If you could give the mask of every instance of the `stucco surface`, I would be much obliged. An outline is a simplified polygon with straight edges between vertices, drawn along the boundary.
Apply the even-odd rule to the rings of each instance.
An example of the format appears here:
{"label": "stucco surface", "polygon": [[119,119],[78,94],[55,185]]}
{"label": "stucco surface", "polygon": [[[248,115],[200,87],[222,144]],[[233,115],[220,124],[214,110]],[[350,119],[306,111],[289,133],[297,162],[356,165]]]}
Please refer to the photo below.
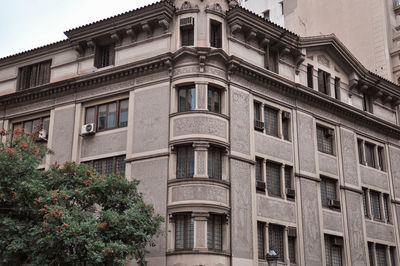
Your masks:
{"label": "stucco surface", "polygon": [[227,200],[228,190],[225,188],[216,186],[208,185],[197,185],[191,184],[189,185],[179,186],[171,188],[172,196],[172,202],[184,201],[191,200],[195,200],[214,201],[225,204],[228,204]]}
{"label": "stucco surface", "polygon": [[[131,164],[132,168],[131,177],[140,180],[139,190],[144,193],[144,201],[153,205],[156,213],[161,214],[165,219],[166,215],[167,198],[168,160],[165,156],[164,158],[134,162]],[[155,247],[149,248],[150,253],[145,256],[154,257],[163,256],[163,266],[165,263],[165,253],[166,249],[165,232],[164,235],[157,238]],[[161,230],[166,230],[165,225],[163,225]]]}
{"label": "stucco surface", "polygon": [[395,240],[394,229],[393,225],[387,225],[383,223],[376,222],[366,221],[366,227],[367,237],[368,237],[385,241],[394,242]]}
{"label": "stucco surface", "polygon": [[272,198],[268,198],[264,196],[257,195],[257,215],[260,216],[277,220],[280,220],[288,222],[296,223],[296,211],[294,202],[287,202],[279,200],[276,200]]}
{"label": "stucco surface", "polygon": [[253,219],[252,214],[251,185],[254,183],[250,182],[251,170],[251,166],[247,163],[231,159],[231,205],[232,211],[231,211],[232,241],[232,257],[246,259],[253,259],[253,232],[252,223]]}
{"label": "stucco surface", "polygon": [[315,160],[315,156],[314,137],[313,139],[314,133],[314,126],[312,117],[303,113],[298,112],[297,117],[298,129],[297,127],[298,135],[299,157],[299,162],[300,170],[306,171],[312,173],[316,173]]}
{"label": "stucco surface", "polygon": [[53,128],[55,129],[51,132],[52,136],[52,150],[54,151],[54,155],[51,156],[51,163],[54,163],[56,161],[60,164],[71,160],[72,152],[72,146],[71,144],[73,139],[74,131],[75,106],[71,106],[71,107],[55,110],[54,116],[55,115]]}
{"label": "stucco surface", "polygon": [[345,191],[346,202],[341,205],[347,209],[347,214],[352,214],[347,216],[347,222],[349,234],[349,245],[351,254],[350,258],[351,258],[352,265],[358,266],[362,266],[367,265],[366,258],[365,249],[359,247],[363,247],[365,242],[364,235],[361,229],[363,228],[363,222],[364,216],[362,208],[361,195],[357,193],[350,191]]}
{"label": "stucco surface", "polygon": [[173,137],[180,137],[186,135],[198,134],[215,136],[220,138],[227,139],[227,128],[228,124],[226,120],[210,115],[198,114],[200,115],[184,115],[178,118],[173,119]]}
{"label": "stucco surface", "polygon": [[168,147],[168,131],[169,97],[169,85],[162,85],[150,89],[142,90],[135,92],[134,105],[133,141],[133,153],[138,153],[166,148]]}
{"label": "stucco surface", "polygon": [[125,151],[126,149],[127,132],[123,131],[115,132],[110,131],[103,135],[86,136],[82,138],[81,157],[87,157],[99,155],[121,151]]}
{"label": "stucco surface", "polygon": [[394,190],[395,197],[398,198],[400,197],[400,149],[394,148],[396,147],[389,146],[389,150],[390,162],[392,178]]}
{"label": "stucco surface", "polygon": [[318,153],[319,161],[319,170],[321,171],[335,175],[339,174],[338,173],[337,162],[337,158],[335,157],[330,156],[320,152]]}
{"label": "stucco surface", "polygon": [[346,184],[359,185],[358,178],[357,163],[358,165],[358,157],[357,150],[354,133],[344,129],[340,129],[341,138],[341,142],[342,160],[344,180]]}
{"label": "stucco surface", "polygon": [[289,162],[293,162],[293,147],[292,143],[287,142],[274,137],[263,134],[255,133],[254,136],[256,145],[255,146],[255,152],[260,153],[278,158]]}
{"label": "stucco surface", "polygon": [[387,174],[374,168],[365,166],[364,165],[360,165],[360,171],[361,179],[363,184],[370,185],[387,190],[388,190],[388,179]]}
{"label": "stucco surface", "polygon": [[250,120],[249,93],[235,88],[231,87],[230,99],[231,107],[231,147],[232,151],[239,152],[245,154],[250,154],[250,138],[248,137],[250,133]]}
{"label": "stucco surface", "polygon": [[[214,255],[206,254],[191,254],[183,255],[179,255],[167,256],[167,265],[170,266],[199,266],[198,262],[201,262],[201,265],[210,266],[229,266],[230,262],[229,257],[225,256]],[[160,266],[158,265],[154,264],[154,266]]]}
{"label": "stucco surface", "polygon": [[328,230],[340,232],[343,232],[342,221],[342,214],[339,212],[333,212],[323,210],[323,228]]}
{"label": "stucco surface", "polygon": [[381,118],[387,121],[392,123],[396,123],[396,116],[395,112],[392,111],[385,108],[380,105],[376,104],[374,104],[373,108],[373,112],[376,116]]}
{"label": "stucco surface", "polygon": [[314,266],[318,266],[322,265],[321,234],[320,230],[319,205],[318,201],[319,199],[317,192],[319,188],[318,183],[316,182],[305,179],[300,179],[301,194],[301,205],[302,215],[303,233],[304,249],[305,261],[306,265]]}

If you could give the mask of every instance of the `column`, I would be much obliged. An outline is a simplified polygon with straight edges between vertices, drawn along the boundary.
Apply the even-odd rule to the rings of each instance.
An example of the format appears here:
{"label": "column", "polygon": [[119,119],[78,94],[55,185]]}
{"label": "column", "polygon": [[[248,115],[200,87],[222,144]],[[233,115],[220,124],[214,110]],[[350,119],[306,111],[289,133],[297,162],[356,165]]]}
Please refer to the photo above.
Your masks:
{"label": "column", "polygon": [[195,229],[194,236],[194,245],[193,249],[196,250],[204,250],[202,251],[208,250],[207,241],[207,223],[209,215],[208,213],[196,212],[192,213],[192,215],[194,219],[194,231]]}
{"label": "column", "polygon": [[390,255],[390,246],[386,246],[385,250],[386,252],[385,251],[386,258],[387,266],[394,266],[396,265],[392,265],[392,263]]}
{"label": "column", "polygon": [[260,111],[260,119],[263,123],[264,121],[264,128],[263,133],[266,132],[266,127],[264,113],[264,105],[262,102],[260,105],[261,110]]}
{"label": "column", "polygon": [[384,204],[383,202],[384,200],[383,193],[379,193],[379,198],[380,210],[381,220],[385,222],[386,220],[384,208]]}
{"label": "column", "polygon": [[284,174],[285,169],[285,165],[283,164],[281,165],[280,176],[281,191],[281,195],[283,199],[284,198],[286,197],[285,184],[285,172]]}
{"label": "column", "polygon": [[284,262],[287,264],[289,264],[289,250],[288,246],[289,248],[288,239],[288,226],[285,226],[283,232],[284,249]]}
{"label": "column", "polygon": [[373,266],[377,265],[377,261],[376,250],[376,243],[372,243],[372,254]]}
{"label": "column", "polygon": [[204,142],[197,142],[193,143],[195,159],[194,166],[194,178],[208,178],[207,167],[207,159],[209,144]]}
{"label": "column", "polygon": [[278,137],[281,139],[283,139],[282,126],[282,110],[279,110],[278,113]]}
{"label": "column", "polygon": [[201,83],[196,83],[196,110],[208,110],[208,107],[207,102],[208,100],[207,96],[208,90],[207,91],[208,83],[204,82]]}
{"label": "column", "polygon": [[263,253],[267,254],[269,251],[269,223],[266,223],[265,226],[264,235],[265,233],[264,237],[265,241],[265,252]]}

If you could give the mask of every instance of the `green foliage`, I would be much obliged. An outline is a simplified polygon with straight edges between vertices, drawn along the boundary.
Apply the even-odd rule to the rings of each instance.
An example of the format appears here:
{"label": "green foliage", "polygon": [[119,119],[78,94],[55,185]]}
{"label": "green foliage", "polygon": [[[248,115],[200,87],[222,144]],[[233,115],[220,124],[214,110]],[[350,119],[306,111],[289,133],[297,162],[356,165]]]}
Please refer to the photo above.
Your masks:
{"label": "green foliage", "polygon": [[67,163],[62,166],[55,164],[47,171],[41,171],[37,169],[48,150],[35,140],[35,136],[25,134],[17,129],[11,138],[10,134],[0,130],[0,136],[6,136],[8,141],[0,144],[0,264],[11,265],[29,264],[34,265],[122,265],[130,259],[136,259],[139,265],[145,265],[145,246],[154,245],[152,238],[159,233],[163,218],[155,214],[152,206],[145,203],[142,194],[137,191],[138,180],[129,181],[119,174],[101,176],[86,164]]}

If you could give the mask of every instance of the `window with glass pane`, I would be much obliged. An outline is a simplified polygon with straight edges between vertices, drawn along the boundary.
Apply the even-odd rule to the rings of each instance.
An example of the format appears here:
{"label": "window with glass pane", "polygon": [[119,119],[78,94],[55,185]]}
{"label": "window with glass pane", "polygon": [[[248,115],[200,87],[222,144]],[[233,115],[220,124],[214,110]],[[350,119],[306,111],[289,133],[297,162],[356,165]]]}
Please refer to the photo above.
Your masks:
{"label": "window with glass pane", "polygon": [[214,20],[210,20],[210,45],[211,47],[220,48],[222,47],[222,24],[219,22]]}
{"label": "window with glass pane", "polygon": [[107,124],[107,128],[112,128],[116,127],[117,109],[117,104],[115,103],[112,103],[108,104],[108,111]]}
{"label": "window with glass pane", "polygon": [[17,128],[23,128],[25,133],[30,133],[37,134],[39,131],[44,130],[49,134],[49,129],[50,117],[43,117],[32,120],[29,120],[17,123],[14,123],[12,126],[13,131]]}
{"label": "window with glass pane", "polygon": [[222,233],[223,217],[220,215],[210,215],[210,216],[207,223],[207,241],[208,249],[217,250],[222,250]]}
{"label": "window with glass pane", "polygon": [[107,112],[107,104],[103,105],[100,105],[98,109],[98,119],[97,128],[98,130],[102,130],[106,128]]}
{"label": "window with glass pane", "polygon": [[285,166],[285,187],[288,188],[292,188],[292,167],[290,166]]}
{"label": "window with glass pane", "polygon": [[382,245],[376,244],[376,256],[377,266],[387,266],[386,253],[386,246]]}
{"label": "window with glass pane", "polygon": [[256,158],[256,180],[259,181],[263,181],[262,170],[263,160],[259,158]]}
{"label": "window with glass pane", "polygon": [[254,102],[254,120],[259,121],[261,121],[261,112],[260,114],[261,104],[258,102]]}
{"label": "window with glass pane", "polygon": [[272,224],[271,223],[268,227],[269,243],[269,249],[271,249],[277,252],[279,262],[284,260],[284,252],[283,233],[283,226],[276,225]]}
{"label": "window with glass pane", "polygon": [[97,173],[102,174],[108,175],[109,174],[116,173],[120,172],[120,173],[125,171],[125,156],[116,156],[118,157],[113,157],[85,162],[86,163],[91,166],[95,169]]}
{"label": "window with glass pane", "polygon": [[222,154],[221,149],[214,147],[210,147],[208,151],[208,174],[209,178],[220,179],[221,179],[222,173]]}
{"label": "window with glass pane", "polygon": [[277,137],[278,137],[278,110],[267,107],[265,107],[264,110],[264,120],[266,133],[267,135],[271,135]]}
{"label": "window with glass pane", "polygon": [[329,266],[341,266],[342,264],[342,250],[341,246],[335,245],[334,241],[334,237],[330,236],[325,236],[325,245],[326,265]]}
{"label": "window with glass pane", "polygon": [[184,178],[193,177],[194,171],[194,150],[192,146],[180,146],[182,147],[178,147],[177,152],[177,178]]}
{"label": "window with glass pane", "polygon": [[296,263],[296,238],[294,237],[288,237],[288,245],[289,257],[290,263]]}
{"label": "window with glass pane", "polygon": [[258,249],[258,258],[261,259],[265,259],[265,223],[259,222],[257,222],[257,231]]}
{"label": "window with glass pane", "polygon": [[321,184],[320,182],[321,190],[321,194],[322,206],[327,207],[329,207],[329,200],[335,200],[337,199],[336,188],[336,181],[331,179],[325,178],[321,178]]}
{"label": "window with glass pane", "polygon": [[384,151],[383,147],[378,147],[378,161],[380,170],[385,171],[386,169],[384,162]]}
{"label": "window with glass pane", "polygon": [[396,265],[396,252],[395,247],[390,247],[390,253],[391,265],[394,266]]}
{"label": "window with glass pane", "polygon": [[389,209],[390,203],[389,195],[385,194],[384,194],[383,198],[384,208],[385,217],[385,221],[389,223],[390,221],[390,213]]}
{"label": "window with glass pane", "polygon": [[196,109],[195,108],[195,88],[193,84],[192,86],[188,86],[182,87],[178,89],[178,112],[184,112],[192,110]]}
{"label": "window with glass pane", "polygon": [[194,230],[194,220],[191,216],[190,214],[181,214],[175,216],[175,249],[178,250],[189,250],[193,248]]}
{"label": "window with glass pane", "polygon": [[365,217],[369,217],[368,211],[368,207],[367,194],[368,193],[367,189],[363,188],[363,203],[364,215]]}
{"label": "window with glass pane", "polygon": [[290,123],[290,119],[288,118],[282,117],[282,131],[283,139],[286,140],[290,140],[289,137]]}
{"label": "window with glass pane", "polygon": [[358,154],[359,162],[360,164],[364,164],[363,153],[363,144],[362,140],[358,139],[357,141],[358,147]]}
{"label": "window with glass pane", "polygon": [[122,127],[127,126],[128,120],[128,112],[129,100],[122,100],[124,101],[120,101],[120,106],[119,123],[119,127]]}
{"label": "window with glass pane", "polygon": [[365,158],[367,166],[374,167],[375,167],[375,145],[369,143],[365,143]]}
{"label": "window with glass pane", "polygon": [[368,254],[369,258],[370,266],[375,266],[373,255],[373,243],[369,242],[368,243]]}
{"label": "window with glass pane", "polygon": [[221,90],[217,88],[212,87],[208,87],[208,110],[212,112],[219,113],[221,113]]}
{"label": "window with glass pane", "polygon": [[330,154],[333,154],[333,137],[332,133],[333,131],[327,128],[319,126],[317,126],[317,141],[318,151]]}
{"label": "window with glass pane", "polygon": [[377,220],[381,220],[381,210],[379,196],[379,192],[371,191],[370,192],[370,203],[371,207],[372,217]]}
{"label": "window with glass pane", "polygon": [[281,197],[281,190],[280,173],[281,165],[276,163],[271,162],[267,162],[266,167],[267,186],[268,190],[268,195],[273,196],[277,196]]}
{"label": "window with glass pane", "polygon": [[95,115],[96,107],[88,107],[90,108],[86,108],[86,117],[85,121],[87,121],[84,123],[88,124],[90,123],[94,123],[96,122]]}

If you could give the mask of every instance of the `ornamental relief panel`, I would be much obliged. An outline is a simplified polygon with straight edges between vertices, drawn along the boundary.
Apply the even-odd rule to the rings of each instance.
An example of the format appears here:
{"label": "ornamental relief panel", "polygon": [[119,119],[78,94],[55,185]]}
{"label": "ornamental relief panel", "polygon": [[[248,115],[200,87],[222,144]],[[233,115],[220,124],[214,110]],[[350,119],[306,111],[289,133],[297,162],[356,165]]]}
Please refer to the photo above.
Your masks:
{"label": "ornamental relief panel", "polygon": [[173,137],[177,137],[186,135],[199,134],[204,134],[213,136],[225,139],[227,139],[227,122],[220,119],[207,116],[184,116],[186,117],[175,118],[173,121]]}

